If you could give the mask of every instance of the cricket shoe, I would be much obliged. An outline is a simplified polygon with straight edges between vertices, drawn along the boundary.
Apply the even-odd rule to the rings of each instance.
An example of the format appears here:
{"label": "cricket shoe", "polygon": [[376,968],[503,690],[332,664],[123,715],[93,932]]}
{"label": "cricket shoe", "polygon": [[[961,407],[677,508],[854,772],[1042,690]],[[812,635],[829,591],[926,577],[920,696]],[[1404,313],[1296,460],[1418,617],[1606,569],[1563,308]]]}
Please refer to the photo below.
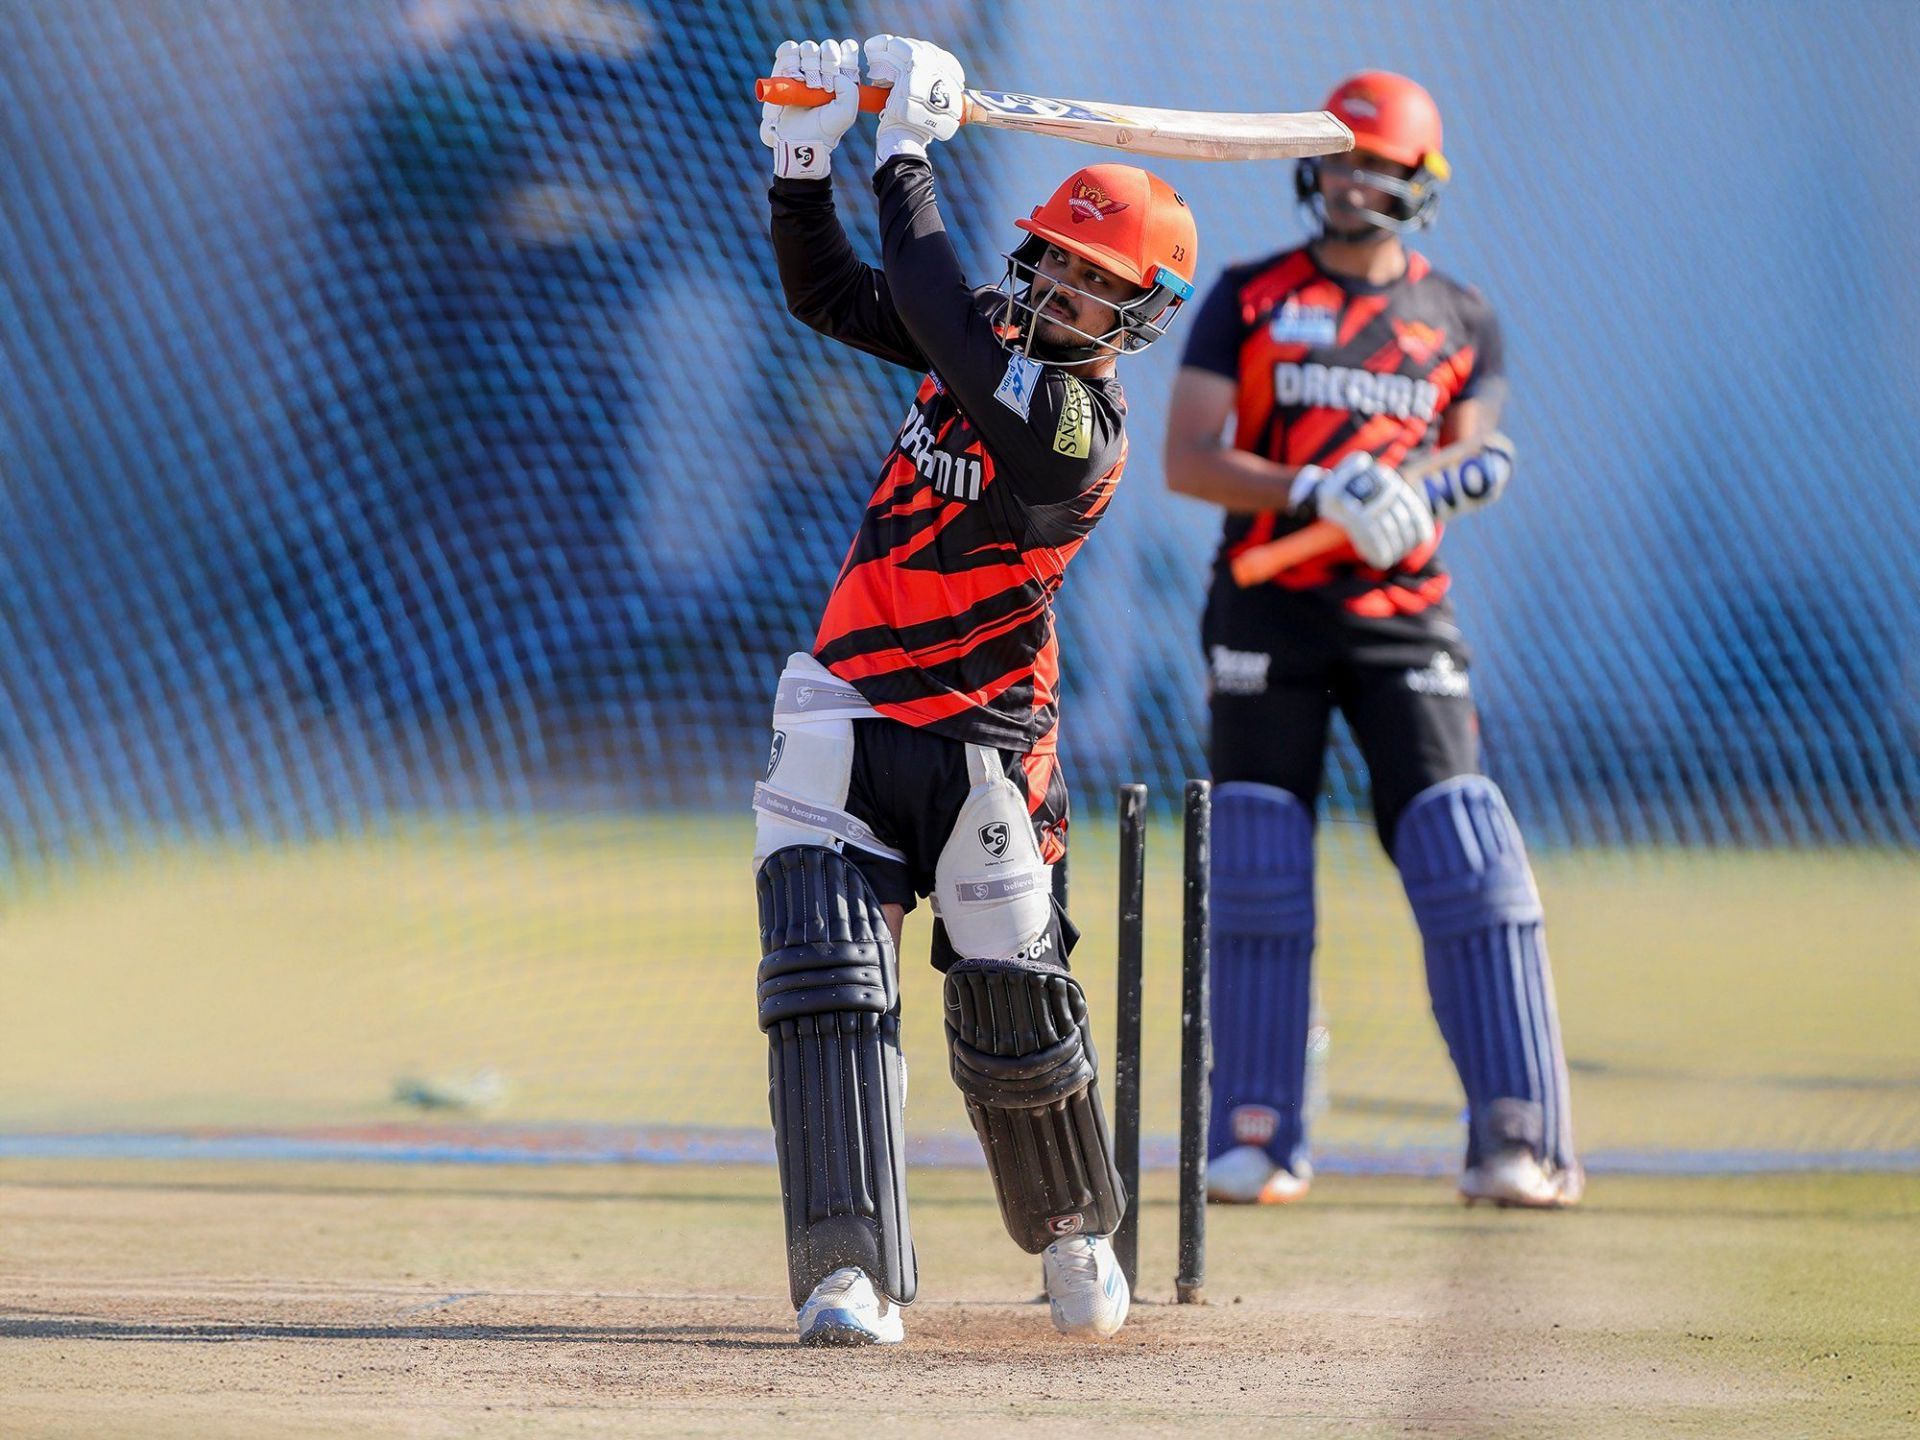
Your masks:
{"label": "cricket shoe", "polygon": [[1468,1205],[1484,1200],[1501,1207],[1552,1209],[1570,1208],[1580,1202],[1584,1189],[1584,1171],[1577,1163],[1564,1168],[1539,1160],[1527,1146],[1517,1145],[1505,1147],[1479,1165],[1464,1169],[1458,1184],[1459,1194]]}
{"label": "cricket shoe", "polygon": [[1253,1145],[1241,1145],[1227,1151],[1208,1163],[1206,1177],[1208,1199],[1216,1203],[1282,1205],[1301,1199],[1310,1188],[1311,1172],[1299,1175],[1275,1164],[1264,1149]]}
{"label": "cricket shoe", "polygon": [[856,1346],[902,1342],[904,1331],[899,1307],[877,1293],[869,1277],[859,1267],[846,1266],[832,1272],[816,1285],[797,1317],[799,1343],[804,1346]]}
{"label": "cricket shoe", "polygon": [[1053,1322],[1062,1335],[1085,1339],[1103,1339],[1113,1336],[1125,1321],[1130,1305],[1130,1290],[1107,1237],[1076,1236],[1051,1243],[1043,1253],[1044,1278]]}

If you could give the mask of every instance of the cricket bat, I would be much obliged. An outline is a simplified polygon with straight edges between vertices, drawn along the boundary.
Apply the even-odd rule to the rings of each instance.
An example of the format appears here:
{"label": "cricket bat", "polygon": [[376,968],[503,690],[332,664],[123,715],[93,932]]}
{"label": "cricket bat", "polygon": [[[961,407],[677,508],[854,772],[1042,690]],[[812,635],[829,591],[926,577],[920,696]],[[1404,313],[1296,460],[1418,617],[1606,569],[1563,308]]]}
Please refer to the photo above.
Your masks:
{"label": "cricket bat", "polygon": [[[1244,113],[1157,109],[1042,97],[1013,92],[968,89],[963,92],[961,123],[1045,135],[1150,156],[1221,160],[1279,159],[1342,153],[1353,148],[1352,132],[1328,111]],[[756,100],[773,104],[818,106],[831,100],[831,91],[813,89],[794,78],[760,78],[756,83]],[[860,85],[860,110],[875,114],[884,108],[889,88]]]}

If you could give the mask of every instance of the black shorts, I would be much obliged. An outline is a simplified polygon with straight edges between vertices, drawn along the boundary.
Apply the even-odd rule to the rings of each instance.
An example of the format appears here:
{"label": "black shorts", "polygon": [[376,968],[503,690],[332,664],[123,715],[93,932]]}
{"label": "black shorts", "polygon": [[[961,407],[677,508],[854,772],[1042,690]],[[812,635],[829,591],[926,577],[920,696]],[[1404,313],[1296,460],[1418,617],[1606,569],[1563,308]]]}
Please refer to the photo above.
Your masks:
{"label": "black shorts", "polygon": [[[872,829],[877,839],[905,854],[904,863],[848,847],[847,856],[856,862],[882,902],[913,909],[919,897],[932,893],[935,867],[970,790],[965,742],[882,717],[854,720],[854,755],[845,809]],[[1057,868],[1065,856],[1069,809],[1066,785],[1054,752],[999,751],[1008,776],[1026,799],[1042,859]]]}
{"label": "black shorts", "polygon": [[1272,591],[1223,597],[1216,591],[1203,626],[1210,676],[1210,766],[1214,782],[1252,781],[1284,788],[1312,808],[1320,791],[1331,716],[1336,707],[1345,715],[1368,768],[1377,833],[1389,851],[1399,816],[1414,797],[1439,781],[1480,771],[1479,723],[1468,680],[1470,654],[1446,604],[1388,621],[1356,622],[1327,601],[1308,593]]}

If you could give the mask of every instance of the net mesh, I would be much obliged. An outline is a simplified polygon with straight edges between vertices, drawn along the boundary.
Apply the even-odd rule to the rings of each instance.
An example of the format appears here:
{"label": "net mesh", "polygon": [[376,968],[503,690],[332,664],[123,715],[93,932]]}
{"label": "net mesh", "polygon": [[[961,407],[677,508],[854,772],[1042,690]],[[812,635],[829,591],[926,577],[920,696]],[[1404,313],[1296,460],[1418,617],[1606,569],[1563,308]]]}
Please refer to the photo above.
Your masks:
{"label": "net mesh", "polygon": [[[904,378],[787,320],[764,237],[767,163],[743,89],[785,35],[909,28],[943,40],[988,84],[1167,105],[1302,109],[1363,64],[1412,72],[1440,99],[1457,177],[1424,250],[1489,293],[1507,331],[1521,472],[1504,502],[1447,537],[1493,773],[1528,831],[1543,875],[1583,1140],[1600,1151],[1900,1155],[1920,1149],[1914,962],[1920,954],[1920,597],[1905,572],[1919,523],[1908,412],[1920,386],[1916,133],[1920,24],[1907,6],[1297,3],[1270,45],[1245,38],[1271,17],[1251,3],[1197,8],[1173,40],[1145,0],[828,7],[607,0],[332,0],[322,5],[88,3],[0,10],[0,828],[5,968],[0,1123],[16,1128],[366,1122],[433,1109],[529,1121],[763,1125],[764,1065],[748,1008],[754,939],[742,804],[763,759],[767,701],[782,655],[805,644],[907,390]],[[1134,457],[1122,497],[1063,594],[1065,758],[1077,795],[1075,886],[1095,1007],[1110,1017],[1112,787],[1145,778],[1170,828],[1155,838],[1157,885],[1176,884],[1170,806],[1204,759],[1204,677],[1196,624],[1216,516],[1161,490],[1156,457],[1178,340],[1127,363]],[[1323,1152],[1379,1155],[1454,1144],[1458,1100],[1421,993],[1415,938],[1366,820],[1366,777],[1341,733],[1323,807],[1321,990],[1331,1032]],[[1053,141],[966,132],[937,157],[971,274],[990,280],[1013,220],[1093,153]],[[1286,166],[1160,162],[1200,217],[1203,278],[1298,237]],[[1148,1130],[1172,1130],[1176,891],[1152,909]],[[937,994],[908,938],[909,1050],[925,1074],[941,1069]],[[841,211],[871,256],[870,131],[838,159]],[[913,1126],[965,1131],[957,1100],[922,1083]]]}

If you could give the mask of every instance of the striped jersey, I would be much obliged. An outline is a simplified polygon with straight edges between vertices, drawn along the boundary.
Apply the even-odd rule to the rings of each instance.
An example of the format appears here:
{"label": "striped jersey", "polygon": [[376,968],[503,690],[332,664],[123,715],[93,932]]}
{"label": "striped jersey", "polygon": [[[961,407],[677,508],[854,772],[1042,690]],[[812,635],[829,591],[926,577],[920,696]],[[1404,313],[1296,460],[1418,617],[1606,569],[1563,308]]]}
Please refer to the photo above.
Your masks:
{"label": "striped jersey", "polygon": [[1113,499],[1125,462],[1124,397],[1113,379],[1076,377],[1013,353],[996,328],[997,292],[967,286],[935,205],[931,170],[924,161],[902,156],[876,174],[885,266],[874,270],[853,257],[825,181],[776,180],[772,191],[776,253],[792,313],[820,332],[923,374],[882,466],[816,633],[813,654],[885,716],[961,740],[1020,751],[1051,750],[1056,743],[1060,659],[1051,606],[1069,564]]}
{"label": "striped jersey", "polygon": [[[1208,295],[1191,330],[1182,363],[1232,378],[1238,387],[1233,445],[1287,466],[1331,466],[1344,455],[1366,450],[1391,467],[1435,446],[1449,406],[1504,385],[1502,343],[1495,315],[1481,294],[1438,273],[1418,252],[1409,252],[1405,274],[1383,287],[1324,272],[1306,247],[1229,269]],[[1379,618],[1420,613],[1445,597],[1450,580],[1436,559],[1440,532],[1386,573],[1367,566],[1349,544],[1275,577],[1269,586],[1320,593],[1354,616]],[[1216,592],[1233,583],[1223,573],[1234,555],[1306,525],[1311,517],[1279,511],[1227,515],[1216,567]]]}

